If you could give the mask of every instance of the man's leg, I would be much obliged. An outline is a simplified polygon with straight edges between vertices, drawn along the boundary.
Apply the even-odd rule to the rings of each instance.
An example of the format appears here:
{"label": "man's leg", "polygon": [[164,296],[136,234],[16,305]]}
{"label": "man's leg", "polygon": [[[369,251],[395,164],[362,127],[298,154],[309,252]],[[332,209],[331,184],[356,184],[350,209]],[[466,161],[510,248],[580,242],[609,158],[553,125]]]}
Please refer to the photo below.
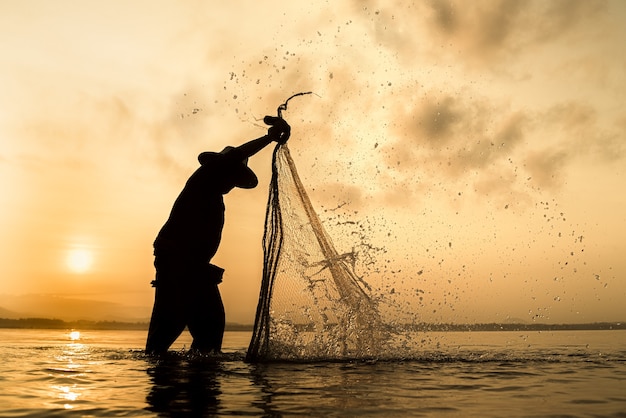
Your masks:
{"label": "man's leg", "polygon": [[176,283],[173,275],[175,271],[173,264],[168,262],[163,258],[157,258],[154,263],[157,268],[157,279],[155,282],[155,299],[148,334],[146,345],[146,353],[151,354],[165,353],[182,332],[186,325],[185,302],[182,298],[183,292]]}
{"label": "man's leg", "polygon": [[193,338],[193,342],[191,348],[202,352],[221,351],[223,337],[225,325],[225,313],[223,304],[217,284],[205,282],[196,287],[197,291],[191,296],[190,312],[188,322],[189,330]]}
{"label": "man's leg", "polygon": [[150,323],[146,345],[146,353],[151,354],[160,354],[166,352],[174,341],[175,341],[185,328],[185,320],[183,312],[180,308],[178,299],[175,294],[179,293],[171,289],[161,289],[157,287],[155,297],[155,302]]}

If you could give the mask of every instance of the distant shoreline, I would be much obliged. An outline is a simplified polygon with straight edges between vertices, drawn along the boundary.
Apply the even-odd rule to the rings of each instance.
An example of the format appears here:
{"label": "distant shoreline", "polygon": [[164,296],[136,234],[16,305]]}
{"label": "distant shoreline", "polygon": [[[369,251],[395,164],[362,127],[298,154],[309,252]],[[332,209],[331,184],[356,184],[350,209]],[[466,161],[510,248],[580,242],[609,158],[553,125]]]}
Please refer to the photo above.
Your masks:
{"label": "distant shoreline", "polygon": [[443,332],[448,331],[454,331],[458,332],[465,331],[558,331],[591,330],[626,330],[626,322],[619,322],[576,323],[554,324],[534,323],[530,324],[518,323],[507,323],[503,324],[497,323],[459,324],[418,324],[405,327],[405,329],[424,332],[433,331]]}
{"label": "distant shoreline", "polygon": [[[543,324],[539,323],[525,324],[506,324],[492,323],[470,324],[433,324],[423,323],[397,327],[398,331],[438,332],[453,331],[457,332],[470,331],[562,331],[585,330],[626,330],[626,322],[598,322],[596,323],[568,324]],[[148,330],[149,322],[97,321],[86,320],[68,321],[57,319],[35,318],[26,318],[14,319],[0,318],[0,329],[70,329],[93,330]],[[226,331],[253,331],[253,325],[248,324],[226,323]]]}
{"label": "distant shoreline", "polygon": [[[147,322],[100,321],[84,320],[70,321],[66,321],[58,319],[36,318],[26,318],[14,319],[0,318],[0,329],[69,329],[92,330],[148,330],[149,323]],[[226,331],[252,331],[254,326],[250,325],[231,323],[226,323]]]}

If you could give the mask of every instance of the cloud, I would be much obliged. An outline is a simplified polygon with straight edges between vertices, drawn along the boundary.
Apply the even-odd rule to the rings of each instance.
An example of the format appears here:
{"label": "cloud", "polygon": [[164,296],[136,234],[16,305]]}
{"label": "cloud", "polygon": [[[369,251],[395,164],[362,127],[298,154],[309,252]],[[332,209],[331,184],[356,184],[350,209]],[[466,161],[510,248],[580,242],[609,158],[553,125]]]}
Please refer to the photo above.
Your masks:
{"label": "cloud", "polygon": [[446,142],[457,133],[462,124],[462,115],[454,98],[447,96],[442,99],[441,102],[427,102],[418,112],[416,123],[420,132],[429,143],[441,145]]}
{"label": "cloud", "polygon": [[497,109],[486,101],[467,99],[447,94],[439,95],[435,92],[422,102],[410,105],[404,112],[394,112],[397,116],[395,123],[395,136],[400,138],[386,154],[387,164],[400,170],[411,169],[417,165],[425,166],[445,177],[456,178],[467,175],[469,171],[482,169],[503,161],[513,154],[524,138],[524,130],[527,124],[527,119],[520,111],[512,111],[505,108]]}
{"label": "cloud", "polygon": [[[416,4],[407,1],[358,3],[347,18],[328,9],[316,12],[304,25],[286,24],[272,34],[264,33],[254,52],[241,45],[255,38],[254,31],[227,40],[219,47],[205,40],[214,36],[215,29],[202,26],[202,20],[196,20],[185,30],[178,24],[167,43],[183,48],[175,57],[203,56],[186,62],[187,70],[177,72],[172,84],[146,96],[144,91],[113,91],[88,100],[77,117],[55,118],[48,124],[72,126],[77,150],[87,142],[77,137],[94,140],[139,166],[149,161],[153,168],[182,182],[195,166],[195,154],[202,149],[218,149],[228,143],[242,142],[259,131],[256,119],[274,111],[277,105],[294,92],[312,90],[322,97],[297,99],[287,117],[294,117],[294,149],[320,168],[319,172],[330,177],[327,185],[347,179],[355,183],[364,172],[363,197],[392,183],[416,190],[418,178],[457,182],[481,190],[494,190],[487,179],[499,178],[506,185],[523,182],[532,167],[535,180],[549,178],[538,171],[570,160],[576,153],[561,150],[563,143],[551,144],[555,158],[539,161],[536,156],[528,157],[532,163],[524,165],[526,143],[536,141],[541,129],[534,121],[536,112],[528,108],[509,109],[508,98],[478,94],[481,87],[455,70],[426,74],[424,68],[453,62],[456,67],[475,61],[505,65],[513,53],[563,36],[603,13],[605,1],[522,2],[509,0],[468,2],[435,0]],[[594,151],[620,155],[619,135],[611,130],[595,137],[603,146],[593,146]],[[572,110],[552,117],[558,120],[566,114],[573,119],[566,130],[579,137],[591,121],[586,119],[582,109],[577,116]],[[365,168],[330,167],[350,158]],[[457,51],[463,52],[461,60],[447,61]],[[333,152],[319,153],[319,146],[332,146]],[[368,155],[364,153],[375,143],[381,145]],[[402,196],[387,193],[399,202]],[[376,175],[378,165],[386,169]],[[406,65],[420,60],[420,66]],[[560,130],[553,122],[550,129]]]}
{"label": "cloud", "polygon": [[552,149],[543,151],[532,151],[525,159],[525,167],[534,183],[543,188],[554,188],[561,185],[562,175],[562,169],[570,158],[570,154],[566,150]]}
{"label": "cloud", "polygon": [[556,189],[561,187],[569,166],[579,160],[590,160],[605,164],[619,161],[626,156],[626,139],[623,133],[624,119],[619,119],[612,124],[605,125],[595,109],[589,105],[576,102],[565,102],[538,111],[513,109],[496,101],[436,92],[428,92],[421,101],[408,104],[398,104],[391,113],[395,115],[392,134],[396,141],[383,146],[380,156],[388,173],[381,177],[387,185],[392,184],[403,189],[403,194],[384,192],[389,205],[409,201],[424,192],[424,184],[437,185],[440,189],[457,190],[467,189],[479,195],[495,197],[499,194],[508,196],[514,193],[521,197],[534,194],[535,190]]}
{"label": "cloud", "polygon": [[534,39],[538,41],[544,41],[559,36],[587,23],[600,16],[608,10],[608,2],[605,0],[554,0],[549,2],[538,2],[537,6],[539,17],[539,24],[536,28]]}
{"label": "cloud", "polygon": [[624,135],[624,116],[613,119],[603,117],[597,109],[587,104],[573,101],[554,105],[536,116],[533,128],[537,136],[541,135],[546,148],[554,149],[557,154],[566,154],[573,158],[597,160],[602,163],[612,163],[623,159],[626,155],[626,135]]}
{"label": "cloud", "polygon": [[[355,4],[349,25],[327,11],[314,16],[313,34],[300,33],[300,38],[283,39],[280,46],[270,45],[233,66],[234,77],[226,81],[218,100],[237,111],[242,120],[262,114],[242,107],[272,108],[291,93],[311,89],[322,97],[300,99],[288,114],[298,132],[293,136],[292,148],[300,166],[311,164],[313,176],[304,179],[319,190],[333,190],[337,183],[362,189],[357,193],[351,189],[353,205],[370,204],[373,194],[394,206],[411,204],[417,198],[439,189],[455,195],[457,190],[469,191],[479,196],[531,196],[538,189],[554,189],[563,184],[561,174],[576,159],[593,155],[620,158],[620,132],[597,119],[597,103],[568,102],[554,96],[557,86],[545,95],[557,101],[545,103],[532,97],[515,97],[519,85],[511,85],[511,75],[526,67],[516,67],[546,45],[565,47],[568,41],[594,33],[592,25],[602,21],[607,9],[605,1],[508,1],[454,1],[402,2],[367,1]],[[520,81],[536,88],[544,79]],[[538,66],[531,69],[533,73],[555,68]],[[343,161],[355,162],[351,168],[340,166]],[[327,148],[333,152],[320,152],[320,147]]]}
{"label": "cloud", "polygon": [[500,49],[509,42],[515,33],[517,23],[522,15],[524,6],[524,2],[502,0],[498,1],[463,3],[462,8],[458,7],[462,4],[458,2],[446,2],[434,0],[428,3],[432,9],[433,15],[429,22],[434,30],[445,37],[457,40],[463,39],[474,51],[480,50],[484,54],[494,50]]}
{"label": "cloud", "polygon": [[413,62],[425,52],[436,58],[446,54],[462,58],[465,65],[477,64],[501,67],[503,63],[517,58],[518,54],[539,45],[571,35],[576,30],[584,29],[589,22],[594,22],[607,11],[607,2],[603,0],[558,0],[554,1],[480,0],[469,2],[461,0],[434,0],[417,3],[399,0],[394,2],[369,2],[370,18],[372,31],[381,44],[400,54],[406,60]]}

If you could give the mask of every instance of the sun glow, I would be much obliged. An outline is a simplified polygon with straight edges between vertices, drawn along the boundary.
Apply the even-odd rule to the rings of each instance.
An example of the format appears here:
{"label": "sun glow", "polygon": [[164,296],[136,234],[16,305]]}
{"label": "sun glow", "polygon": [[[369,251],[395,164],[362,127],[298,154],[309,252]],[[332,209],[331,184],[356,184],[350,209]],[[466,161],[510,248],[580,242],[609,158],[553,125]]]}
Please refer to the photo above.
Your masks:
{"label": "sun glow", "polygon": [[84,248],[71,249],[68,254],[66,259],[66,263],[70,270],[75,273],[79,274],[87,272],[92,267],[93,261],[93,255],[92,251]]}

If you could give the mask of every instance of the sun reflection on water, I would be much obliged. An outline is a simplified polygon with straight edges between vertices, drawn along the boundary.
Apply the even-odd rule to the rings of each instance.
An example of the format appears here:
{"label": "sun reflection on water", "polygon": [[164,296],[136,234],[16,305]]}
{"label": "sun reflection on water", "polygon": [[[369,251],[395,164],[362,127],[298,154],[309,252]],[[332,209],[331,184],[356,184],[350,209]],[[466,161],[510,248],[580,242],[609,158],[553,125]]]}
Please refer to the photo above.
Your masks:
{"label": "sun reflection on water", "polygon": [[83,376],[85,364],[84,360],[89,351],[87,345],[81,343],[81,331],[72,330],[65,334],[66,342],[62,350],[55,358],[57,364],[50,369],[53,371],[53,377],[64,381],[60,384],[54,384],[50,386],[52,394],[55,398],[60,400],[64,409],[69,410],[74,409],[79,398],[83,390],[80,385],[79,380]]}
{"label": "sun reflection on water", "polygon": [[[76,392],[76,387],[74,384],[72,387],[68,386],[56,385],[51,387],[60,393],[59,394],[58,397],[66,401],[70,402],[74,402],[79,398],[80,394]],[[75,407],[70,403],[64,403],[64,409],[72,409]]]}
{"label": "sun reflection on water", "polygon": [[69,332],[68,337],[70,341],[67,345],[67,348],[71,351],[66,354],[72,354],[72,358],[76,358],[79,354],[85,354],[81,352],[86,348],[85,344],[81,343],[82,336],[80,331],[73,330]]}

